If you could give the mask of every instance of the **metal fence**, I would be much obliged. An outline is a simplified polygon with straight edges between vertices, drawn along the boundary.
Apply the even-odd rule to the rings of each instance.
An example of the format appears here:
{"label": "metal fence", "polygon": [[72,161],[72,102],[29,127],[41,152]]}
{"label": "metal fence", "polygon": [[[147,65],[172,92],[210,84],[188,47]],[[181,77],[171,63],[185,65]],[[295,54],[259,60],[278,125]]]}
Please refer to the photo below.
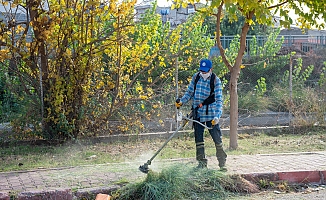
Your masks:
{"label": "metal fence", "polygon": [[[304,52],[309,52],[315,50],[319,48],[326,48],[326,36],[322,35],[313,36],[311,35],[279,35],[276,40],[279,41],[283,40],[282,46],[285,47],[292,47],[296,49],[300,50]],[[267,39],[268,36],[261,36],[257,35],[259,36],[247,36],[246,41],[246,47],[250,47],[250,43],[253,41],[253,37],[255,37],[258,46],[262,46],[266,43]],[[222,46],[224,49],[229,48],[232,41],[234,40],[235,36],[222,36],[221,38],[221,42]],[[250,48],[247,48],[244,56],[251,55]]]}

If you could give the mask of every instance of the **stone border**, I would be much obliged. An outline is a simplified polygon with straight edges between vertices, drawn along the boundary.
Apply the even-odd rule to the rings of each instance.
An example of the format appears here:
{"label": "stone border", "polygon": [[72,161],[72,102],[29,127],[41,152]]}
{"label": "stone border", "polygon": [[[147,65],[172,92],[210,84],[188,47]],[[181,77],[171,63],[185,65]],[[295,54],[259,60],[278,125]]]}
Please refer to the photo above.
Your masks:
{"label": "stone border", "polygon": [[114,185],[109,187],[103,188],[95,188],[81,189],[74,192],[70,189],[59,189],[55,190],[39,191],[34,191],[22,192],[17,195],[15,195],[8,193],[1,193],[0,191],[0,200],[12,200],[10,199],[19,200],[44,200],[48,199],[69,200],[76,200],[91,199],[95,199],[97,194],[101,193],[104,194],[111,194],[121,188],[121,186]]}
{"label": "stone border", "polygon": [[308,183],[325,184],[326,170],[322,171],[300,171],[286,172],[266,173],[260,173],[246,174],[240,175],[244,178],[249,181],[256,182],[254,183],[259,183],[260,180],[275,181],[275,182],[282,181],[287,181],[287,182],[292,184],[297,183]]}

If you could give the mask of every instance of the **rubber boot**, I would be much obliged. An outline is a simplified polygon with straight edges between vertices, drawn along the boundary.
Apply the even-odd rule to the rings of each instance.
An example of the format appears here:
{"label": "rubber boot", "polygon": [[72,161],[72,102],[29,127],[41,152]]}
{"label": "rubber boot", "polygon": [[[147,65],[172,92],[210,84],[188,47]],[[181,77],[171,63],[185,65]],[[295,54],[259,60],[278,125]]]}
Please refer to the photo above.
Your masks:
{"label": "rubber boot", "polygon": [[207,160],[205,157],[204,159],[198,160],[198,164],[197,169],[200,169],[207,168]]}
{"label": "rubber boot", "polygon": [[196,145],[196,160],[198,161],[198,165],[197,168],[207,168],[207,159],[205,157],[205,152],[204,143],[199,143],[197,144]]}
{"label": "rubber boot", "polygon": [[221,170],[226,170],[225,165],[227,156],[228,155],[224,152],[222,143],[220,144],[215,144],[216,150],[216,156],[219,163],[219,166]]}

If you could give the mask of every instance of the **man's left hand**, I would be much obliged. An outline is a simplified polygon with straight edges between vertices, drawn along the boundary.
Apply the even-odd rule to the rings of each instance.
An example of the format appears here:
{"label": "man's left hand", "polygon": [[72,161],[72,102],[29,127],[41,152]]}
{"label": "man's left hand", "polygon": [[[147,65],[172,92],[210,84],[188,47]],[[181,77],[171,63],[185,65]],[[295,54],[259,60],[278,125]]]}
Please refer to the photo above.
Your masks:
{"label": "man's left hand", "polygon": [[219,118],[218,117],[214,117],[213,121],[212,119],[212,124],[213,126],[219,123]]}

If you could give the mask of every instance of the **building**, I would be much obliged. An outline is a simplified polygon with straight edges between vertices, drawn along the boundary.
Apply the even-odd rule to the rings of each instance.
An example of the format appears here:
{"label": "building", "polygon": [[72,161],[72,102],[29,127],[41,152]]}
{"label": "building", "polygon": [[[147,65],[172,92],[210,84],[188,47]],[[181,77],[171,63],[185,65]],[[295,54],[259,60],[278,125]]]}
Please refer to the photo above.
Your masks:
{"label": "building", "polygon": [[[195,9],[193,5],[191,4],[187,4],[189,5],[185,8],[181,7],[176,9],[171,9],[171,7],[161,7],[157,6],[156,11],[156,13],[160,14],[162,19],[163,24],[164,23],[170,23],[170,26],[172,29],[186,21],[194,12],[195,14]],[[137,21],[140,18],[142,14],[144,14],[146,10],[153,7],[153,2],[155,1],[145,1],[135,6],[136,18]]]}
{"label": "building", "polygon": [[300,28],[296,27],[292,27],[289,29],[282,29],[279,35],[279,38],[282,37],[284,38],[283,46],[293,46],[297,49],[299,49],[305,52],[307,52],[321,47],[324,48],[326,47],[326,30],[310,30],[302,31]]}

